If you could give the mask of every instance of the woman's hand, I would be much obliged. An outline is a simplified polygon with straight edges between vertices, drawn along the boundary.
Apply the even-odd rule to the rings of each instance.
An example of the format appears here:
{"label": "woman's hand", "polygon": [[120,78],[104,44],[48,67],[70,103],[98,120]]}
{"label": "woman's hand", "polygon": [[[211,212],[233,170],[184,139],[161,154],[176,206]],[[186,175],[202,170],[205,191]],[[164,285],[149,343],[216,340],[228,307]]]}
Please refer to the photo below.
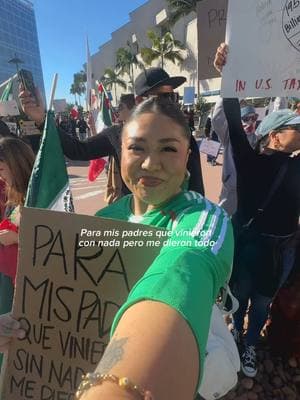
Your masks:
{"label": "woman's hand", "polygon": [[19,93],[19,97],[22,108],[24,113],[34,121],[38,126],[42,125],[45,119],[45,108],[43,102],[43,100],[39,91],[36,87],[35,90],[38,101],[38,105],[35,99],[31,94],[30,92],[26,90],[20,84]]}
{"label": "woman's hand", "polygon": [[214,66],[217,71],[221,74],[222,72],[223,66],[226,64],[228,52],[228,45],[224,43],[221,43],[217,50],[214,61]]}
{"label": "woman's hand", "polygon": [[4,229],[0,231],[0,244],[4,246],[6,246],[18,243],[18,233],[15,232],[7,229]]}
{"label": "woman's hand", "polygon": [[8,350],[10,342],[11,342],[12,338],[17,338],[21,339],[25,337],[25,332],[21,327],[20,322],[14,319],[9,315],[11,314],[5,314],[0,316],[0,352],[4,352]]}

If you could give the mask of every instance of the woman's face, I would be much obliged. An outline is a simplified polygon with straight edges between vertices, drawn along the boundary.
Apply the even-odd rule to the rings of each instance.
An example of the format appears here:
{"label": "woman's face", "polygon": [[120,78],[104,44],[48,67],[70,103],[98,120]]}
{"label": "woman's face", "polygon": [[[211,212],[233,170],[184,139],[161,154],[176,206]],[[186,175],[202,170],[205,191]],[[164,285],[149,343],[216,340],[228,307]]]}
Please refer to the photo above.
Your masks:
{"label": "woman's face", "polygon": [[125,126],[122,139],[122,154],[121,169],[123,179],[128,187],[132,192],[134,196],[135,211],[138,213],[143,213],[158,206],[175,195],[180,192],[180,188],[184,180],[189,152],[189,144],[187,139],[184,135],[183,128],[169,118],[160,114],[147,113],[140,116]]}
{"label": "woman's face", "polygon": [[0,161],[0,178],[5,181],[8,186],[11,186],[12,182],[12,179],[10,171],[8,166],[6,162],[2,161]]}

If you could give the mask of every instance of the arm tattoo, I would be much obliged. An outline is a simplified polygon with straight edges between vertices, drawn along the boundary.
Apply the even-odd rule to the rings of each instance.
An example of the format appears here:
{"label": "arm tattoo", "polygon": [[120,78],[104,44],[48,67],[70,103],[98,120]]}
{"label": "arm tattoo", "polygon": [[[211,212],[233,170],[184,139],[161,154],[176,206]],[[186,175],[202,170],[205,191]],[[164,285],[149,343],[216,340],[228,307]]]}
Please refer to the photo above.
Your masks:
{"label": "arm tattoo", "polygon": [[126,336],[125,338],[117,339],[118,338],[113,339],[106,349],[103,355],[101,360],[96,369],[96,372],[101,373],[109,373],[113,366],[123,359],[124,351],[124,347],[128,339]]}

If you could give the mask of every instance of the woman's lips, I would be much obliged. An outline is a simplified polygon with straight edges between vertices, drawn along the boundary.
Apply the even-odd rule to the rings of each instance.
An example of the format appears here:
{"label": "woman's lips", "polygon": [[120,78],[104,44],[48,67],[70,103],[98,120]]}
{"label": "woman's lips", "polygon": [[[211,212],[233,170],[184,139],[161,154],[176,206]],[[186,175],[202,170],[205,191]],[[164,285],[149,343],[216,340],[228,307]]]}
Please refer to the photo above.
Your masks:
{"label": "woman's lips", "polygon": [[161,184],[163,181],[162,179],[154,177],[140,177],[138,182],[145,186],[151,187],[155,187]]}

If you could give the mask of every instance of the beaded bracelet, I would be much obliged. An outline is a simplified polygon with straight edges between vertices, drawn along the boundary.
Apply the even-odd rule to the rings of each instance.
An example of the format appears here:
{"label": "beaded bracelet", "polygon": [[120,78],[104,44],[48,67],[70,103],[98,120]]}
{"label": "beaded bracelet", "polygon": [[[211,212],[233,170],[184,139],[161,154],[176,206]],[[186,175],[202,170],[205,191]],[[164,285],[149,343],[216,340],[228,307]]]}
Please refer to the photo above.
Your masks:
{"label": "beaded bracelet", "polygon": [[111,374],[88,373],[82,376],[82,380],[80,384],[76,393],[76,399],[79,400],[85,391],[94,386],[99,385],[106,381],[117,384],[121,388],[129,392],[132,392],[138,394],[142,400],[154,400],[154,399],[150,392],[145,390],[134,384],[126,377],[122,377],[120,378],[115,375]]}

